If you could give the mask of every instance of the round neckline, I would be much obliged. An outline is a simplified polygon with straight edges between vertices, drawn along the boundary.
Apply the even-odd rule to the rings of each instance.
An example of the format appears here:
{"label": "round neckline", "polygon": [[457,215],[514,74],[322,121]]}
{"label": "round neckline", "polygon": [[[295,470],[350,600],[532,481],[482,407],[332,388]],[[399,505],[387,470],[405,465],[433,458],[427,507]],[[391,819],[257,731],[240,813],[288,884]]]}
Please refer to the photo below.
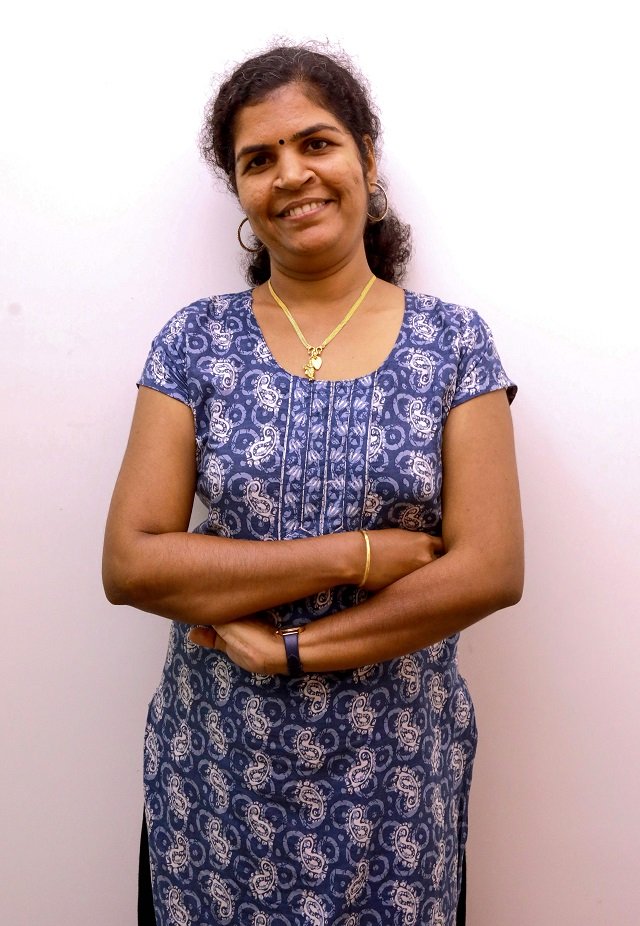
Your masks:
{"label": "round neckline", "polygon": [[330,385],[351,384],[374,379],[387,366],[399,347],[404,331],[409,311],[409,300],[411,292],[403,288],[404,303],[403,314],[396,338],[389,352],[377,368],[360,376],[344,379],[320,379],[308,380],[305,376],[291,372],[283,367],[274,357],[268,344],[261,326],[253,310],[253,289],[244,291],[246,308],[251,322],[255,327],[262,343],[265,354],[276,369],[287,376],[291,381],[300,381],[307,384],[322,385]]}

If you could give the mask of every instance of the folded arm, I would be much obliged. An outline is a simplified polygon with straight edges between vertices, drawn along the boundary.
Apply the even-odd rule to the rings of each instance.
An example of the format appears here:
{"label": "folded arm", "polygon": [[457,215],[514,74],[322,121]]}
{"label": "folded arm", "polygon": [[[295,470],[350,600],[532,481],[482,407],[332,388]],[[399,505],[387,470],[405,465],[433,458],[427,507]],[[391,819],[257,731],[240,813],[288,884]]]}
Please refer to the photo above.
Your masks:
{"label": "folded arm", "polygon": [[[299,638],[302,663],[306,672],[336,671],[387,660],[416,650],[443,639],[495,611],[518,602],[523,586],[523,534],[510,412],[504,390],[472,399],[451,411],[443,433],[443,537],[446,554],[394,582],[360,605],[310,623]],[[220,629],[216,638],[210,630],[192,630],[192,639],[204,645],[213,644],[249,671],[284,674],[286,666],[282,641],[257,622],[248,620]],[[380,553],[376,546],[385,531],[371,532],[372,563]]]}
{"label": "folded arm", "polygon": [[[272,607],[312,595],[338,584],[357,584],[362,577],[365,557],[364,541],[359,532],[341,533],[316,538],[271,542],[241,540],[187,533],[196,484],[193,412],[185,404],[141,386],[126,453],[113,496],[106,528],[103,562],[103,582],[108,599],[115,604],[124,604],[187,623],[218,626]],[[367,589],[377,590],[431,561],[442,546],[440,539],[396,530],[386,531],[379,556],[370,573]]]}

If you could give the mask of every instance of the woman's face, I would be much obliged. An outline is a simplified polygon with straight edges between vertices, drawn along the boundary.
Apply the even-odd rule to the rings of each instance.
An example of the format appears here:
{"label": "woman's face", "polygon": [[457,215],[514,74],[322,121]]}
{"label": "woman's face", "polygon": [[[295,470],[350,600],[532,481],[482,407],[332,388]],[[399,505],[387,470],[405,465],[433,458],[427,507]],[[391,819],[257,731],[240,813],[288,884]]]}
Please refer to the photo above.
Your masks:
{"label": "woman's face", "polygon": [[235,176],[239,200],[256,235],[268,249],[272,263],[280,268],[305,275],[345,263],[354,255],[364,253],[363,238],[370,188],[377,175],[372,146],[364,166],[354,139],[344,124],[329,111],[306,96],[300,84],[288,84],[274,91],[260,103],[242,108],[237,115],[234,128]]}

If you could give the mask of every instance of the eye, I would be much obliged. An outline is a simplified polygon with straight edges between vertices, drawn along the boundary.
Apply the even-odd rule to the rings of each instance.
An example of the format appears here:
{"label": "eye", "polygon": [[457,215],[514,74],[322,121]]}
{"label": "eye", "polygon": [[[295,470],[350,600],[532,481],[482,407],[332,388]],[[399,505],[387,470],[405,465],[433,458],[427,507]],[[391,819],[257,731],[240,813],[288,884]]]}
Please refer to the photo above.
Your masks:
{"label": "eye", "polygon": [[246,163],[244,168],[245,172],[251,170],[258,170],[266,166],[269,162],[269,157],[266,153],[262,152],[255,155],[249,160]]}
{"label": "eye", "polygon": [[313,151],[320,151],[328,148],[330,143],[326,140],[321,138],[312,138],[308,140],[307,145],[308,148]]}

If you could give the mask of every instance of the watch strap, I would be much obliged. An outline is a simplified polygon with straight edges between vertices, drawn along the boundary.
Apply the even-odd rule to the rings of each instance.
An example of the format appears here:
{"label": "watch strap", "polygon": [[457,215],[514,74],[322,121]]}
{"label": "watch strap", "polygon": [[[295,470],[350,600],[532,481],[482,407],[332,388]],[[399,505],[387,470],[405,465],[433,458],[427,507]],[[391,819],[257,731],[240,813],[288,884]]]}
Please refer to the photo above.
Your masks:
{"label": "watch strap", "polygon": [[282,636],[284,644],[287,662],[288,673],[290,677],[300,677],[303,673],[303,669],[299,653],[299,634],[303,628],[297,627],[275,631],[278,635]]}

